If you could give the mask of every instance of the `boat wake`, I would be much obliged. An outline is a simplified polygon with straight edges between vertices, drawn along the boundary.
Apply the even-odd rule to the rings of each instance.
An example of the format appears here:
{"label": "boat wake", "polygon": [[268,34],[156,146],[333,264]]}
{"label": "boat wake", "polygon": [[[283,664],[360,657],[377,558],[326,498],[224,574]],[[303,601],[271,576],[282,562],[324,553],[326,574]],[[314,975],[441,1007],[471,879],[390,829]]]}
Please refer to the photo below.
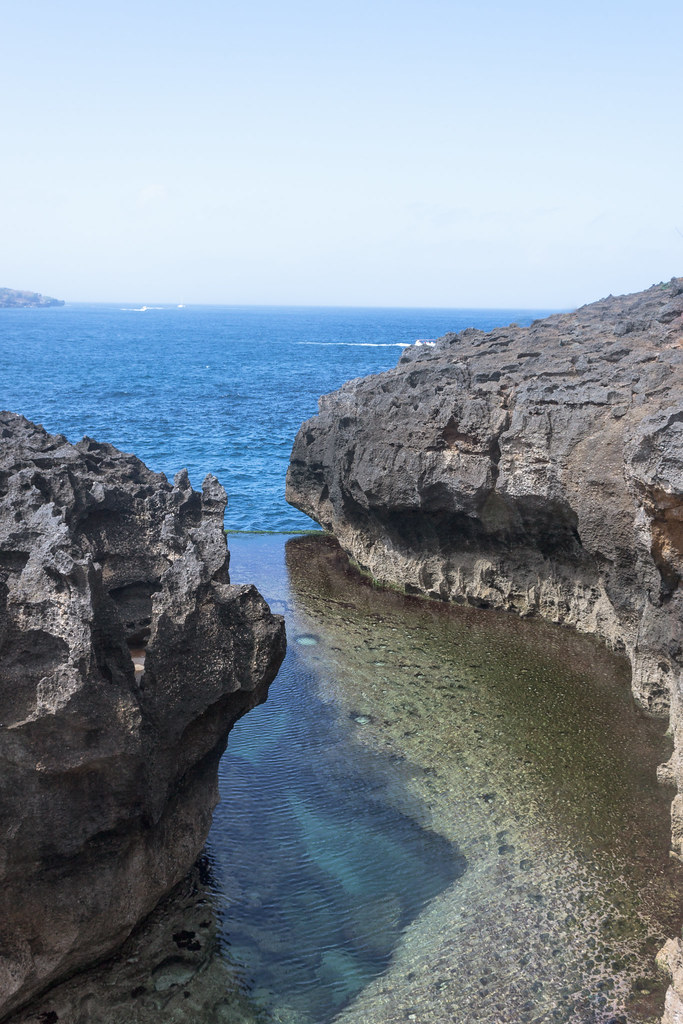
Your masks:
{"label": "boat wake", "polygon": [[121,311],[129,311],[144,312],[150,310],[162,310],[168,307],[154,306],[148,306],[144,305],[141,307],[121,307]]}

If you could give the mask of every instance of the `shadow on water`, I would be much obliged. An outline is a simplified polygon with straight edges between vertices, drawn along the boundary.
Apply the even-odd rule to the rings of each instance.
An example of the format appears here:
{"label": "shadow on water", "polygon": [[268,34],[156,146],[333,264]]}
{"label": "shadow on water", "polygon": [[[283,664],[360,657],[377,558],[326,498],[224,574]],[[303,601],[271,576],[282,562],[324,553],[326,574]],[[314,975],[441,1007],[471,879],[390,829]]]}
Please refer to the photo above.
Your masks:
{"label": "shadow on water", "polygon": [[221,801],[215,815],[209,848],[218,889],[233,895],[221,918],[225,949],[231,960],[244,966],[252,1000],[281,1019],[326,1022],[385,968],[403,929],[432,898],[466,871],[465,860],[454,845],[395,809],[384,798],[385,780],[397,771],[384,757],[366,752],[354,742],[355,722],[341,718],[315,695],[316,680],[302,662],[300,647],[315,637],[300,636],[301,646],[294,637],[270,701],[236,727],[221,766]]}

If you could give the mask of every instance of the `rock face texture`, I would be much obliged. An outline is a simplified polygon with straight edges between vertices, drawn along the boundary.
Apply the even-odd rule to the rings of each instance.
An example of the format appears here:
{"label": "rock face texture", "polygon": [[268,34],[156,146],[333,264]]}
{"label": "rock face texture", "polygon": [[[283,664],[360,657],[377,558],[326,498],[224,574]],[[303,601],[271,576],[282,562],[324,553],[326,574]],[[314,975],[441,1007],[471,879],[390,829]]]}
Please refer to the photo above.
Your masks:
{"label": "rock face texture", "polygon": [[[0,413],[0,908],[0,1019],[58,978],[111,952],[189,869],[204,843],[217,797],[217,765],[233,722],[264,698],[285,652],[284,625],[251,585],[230,586],[223,520],[226,494],[216,479],[207,476],[201,494],[192,490],[185,470],[176,476],[174,486],[132,456],[86,438],[76,446],[11,413]],[[134,672],[132,649],[145,649],[144,670]]]}
{"label": "rock face texture", "polygon": [[350,556],[377,579],[434,597],[535,614],[597,634],[631,658],[634,696],[647,710],[671,716],[676,751],[661,775],[679,787],[672,809],[673,850],[683,855],[683,315],[683,278],[637,294],[602,300],[571,313],[552,316],[523,329],[513,325],[486,334],[474,329],[443,337],[433,346],[408,347],[395,370],[351,382],[320,400],[318,416],[303,424],[294,443],[287,483],[287,500],[333,533]]}

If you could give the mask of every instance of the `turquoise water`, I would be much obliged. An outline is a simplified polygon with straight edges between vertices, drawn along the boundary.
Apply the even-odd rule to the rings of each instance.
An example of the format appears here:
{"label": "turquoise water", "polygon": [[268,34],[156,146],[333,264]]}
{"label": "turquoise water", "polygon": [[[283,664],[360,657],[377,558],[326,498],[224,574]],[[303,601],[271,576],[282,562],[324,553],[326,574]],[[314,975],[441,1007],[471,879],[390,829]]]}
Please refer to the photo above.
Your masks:
{"label": "turquoise water", "polygon": [[18,412],[75,442],[85,434],[137,454],[151,468],[171,476],[185,466],[196,488],[208,471],[219,477],[230,497],[226,525],[233,529],[295,530],[309,528],[312,522],[284,502],[284,480],[293,439],[301,423],[317,411],[317,398],[354,377],[379,372],[396,364],[403,345],[472,325],[486,329],[515,320],[527,324],[543,311],[503,310],[357,309],[274,307],[196,307],[135,310],[125,303],[118,305],[69,305],[57,309],[0,310],[0,408]]}
{"label": "turquoise water", "polygon": [[369,716],[342,714],[321,699],[319,673],[309,658],[323,638],[301,630],[282,557],[282,544],[276,538],[230,537],[235,579],[258,578],[274,611],[287,615],[289,643],[286,661],[265,705],[254,710],[234,728],[220,770],[221,799],[207,846],[218,906],[223,906],[221,931],[226,957],[244,969],[244,981],[257,1006],[277,1017],[283,1006],[301,1022],[326,1022],[387,966],[402,931],[432,898],[459,878],[468,867],[459,847],[420,823],[420,815],[404,813],[389,800],[387,789],[400,783],[403,768],[396,760],[359,747],[356,736]]}

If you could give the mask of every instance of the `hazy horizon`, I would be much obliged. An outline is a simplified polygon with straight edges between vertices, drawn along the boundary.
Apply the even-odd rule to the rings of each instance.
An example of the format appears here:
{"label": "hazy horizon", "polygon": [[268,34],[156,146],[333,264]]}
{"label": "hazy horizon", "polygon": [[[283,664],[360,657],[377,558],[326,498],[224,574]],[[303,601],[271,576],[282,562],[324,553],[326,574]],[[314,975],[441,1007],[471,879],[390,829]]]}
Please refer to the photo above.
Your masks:
{"label": "hazy horizon", "polygon": [[678,47],[683,21],[681,4],[663,0],[654,15],[635,2],[576,3],[569,11],[531,0],[512,5],[374,0],[332,7],[294,0],[287,7],[264,0],[246,6],[208,0],[196,3],[124,0],[113,10],[68,0],[62,5],[7,5],[0,42],[5,157],[0,164],[0,282],[76,302],[359,307],[568,309],[608,295],[638,291],[683,272],[682,141],[675,117],[682,90]]}
{"label": "hazy horizon", "polygon": [[[334,303],[325,304],[317,303],[257,303],[195,302],[179,303],[148,298],[144,300],[132,299],[72,299],[50,295],[47,297],[61,299],[66,305],[111,306],[122,307],[122,311],[141,312],[145,306],[145,311],[164,310],[179,308],[199,308],[206,307],[232,309],[285,309],[297,310],[301,309],[342,310],[399,310],[466,311],[544,312],[549,315],[569,311],[570,307],[560,308],[540,306],[503,305],[481,306],[456,306],[396,305]],[[23,291],[35,291],[35,289],[18,288],[12,290]],[[63,307],[44,307],[54,309]],[[37,294],[46,295],[45,291]]]}

